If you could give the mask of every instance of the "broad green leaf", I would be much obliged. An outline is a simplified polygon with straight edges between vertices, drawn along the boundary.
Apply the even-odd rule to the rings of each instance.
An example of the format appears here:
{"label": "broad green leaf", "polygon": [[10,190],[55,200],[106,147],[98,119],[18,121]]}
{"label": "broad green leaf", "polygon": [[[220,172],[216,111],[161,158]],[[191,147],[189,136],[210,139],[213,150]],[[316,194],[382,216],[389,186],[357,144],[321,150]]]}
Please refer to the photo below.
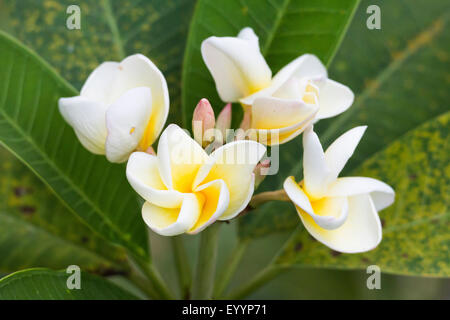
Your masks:
{"label": "broad green leaf", "polygon": [[89,229],[76,218],[26,166],[18,161],[13,155],[0,147],[0,272],[7,273],[31,267],[47,267],[57,269],[62,269],[74,264],[89,272],[101,274],[112,274],[128,270],[123,264],[126,257],[124,251],[111,245]]}
{"label": "broad green leaf", "polygon": [[0,280],[0,300],[132,300],[137,298],[130,293],[105,279],[82,272],[81,273],[81,289],[68,289],[67,284],[68,277],[71,275],[63,271],[56,271],[45,269],[28,269],[11,274],[5,277]]}
{"label": "broad green leaf", "polygon": [[[448,52],[450,48],[448,26],[450,3],[444,0],[421,1],[417,0],[379,1],[362,1],[347,34],[329,72],[331,78],[348,85],[355,93],[356,98],[352,107],[338,117],[321,121],[314,126],[325,148],[342,133],[353,127],[366,124],[368,128],[359,146],[343,172],[344,175],[353,169],[365,159],[382,149],[404,133],[448,110],[449,91],[448,62]],[[291,203],[278,203],[274,202],[265,205],[240,220],[240,233],[242,237],[262,236],[268,233],[284,230],[292,230],[299,223],[297,215]],[[293,175],[302,179],[302,156],[301,137],[280,148],[280,170],[276,177],[269,177],[263,184],[261,190],[279,189],[287,176]],[[369,30],[366,26],[367,15],[366,10],[372,3],[381,7],[381,30]],[[372,178],[380,178],[375,172]]]}
{"label": "broad green leaf", "polygon": [[[108,60],[119,61],[127,55],[141,53],[150,58],[161,70],[165,76],[169,87],[171,104],[170,117],[172,121],[180,123],[181,117],[180,107],[181,65],[188,28],[195,0],[154,0],[150,1],[134,0],[115,1],[111,0],[88,1],[54,0],[0,0],[0,28],[16,37],[34,50],[54,67],[66,79],[79,90],[90,72],[102,62]],[[69,30],[66,26],[66,21],[70,14],[66,13],[67,7],[74,4],[79,5],[81,12],[81,30]]]}
{"label": "broad green leaf", "polygon": [[[196,7],[188,38],[183,69],[183,89],[182,93],[183,107],[183,122],[186,127],[190,123],[193,111],[198,101],[205,97],[209,99],[217,112],[225,105],[218,97],[213,80],[202,59],[200,51],[201,42],[209,36],[236,36],[241,29],[247,26],[251,26],[259,37],[261,49],[274,74],[286,64],[304,53],[315,53],[325,64],[329,63],[334,55],[359,0],[323,0],[319,1],[289,0],[199,0]],[[234,106],[233,112],[241,111],[239,106]]]}
{"label": "broad green leaf", "polygon": [[382,272],[427,276],[450,277],[450,167],[449,157],[450,153],[450,111],[443,115],[411,131],[382,151],[377,153],[363,163],[353,174],[360,176],[376,176],[391,185],[396,190],[396,199],[394,204],[380,213],[383,227],[383,240],[377,248],[369,252],[361,254],[338,254],[312,238],[304,228],[299,229],[289,241],[276,263],[283,265],[343,268],[353,269],[364,268],[373,264],[379,266]]}
{"label": "broad green leaf", "polygon": [[93,229],[109,240],[127,247],[136,254],[144,257],[147,253],[147,234],[134,193],[126,180],[123,166],[112,164],[106,161],[105,157],[93,155],[84,149],[78,141],[72,129],[64,121],[57,110],[57,101],[59,97],[76,95],[77,91],[61,78],[38,56],[12,38],[0,31],[0,141],[42,179],[68,207]]}

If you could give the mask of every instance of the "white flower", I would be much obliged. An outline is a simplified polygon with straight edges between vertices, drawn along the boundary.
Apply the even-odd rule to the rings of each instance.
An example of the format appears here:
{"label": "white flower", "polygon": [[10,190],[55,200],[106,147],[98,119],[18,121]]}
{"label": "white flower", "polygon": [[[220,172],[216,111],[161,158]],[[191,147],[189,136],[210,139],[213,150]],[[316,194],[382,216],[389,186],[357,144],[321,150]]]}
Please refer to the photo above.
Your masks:
{"label": "white flower", "polygon": [[314,238],[336,251],[347,253],[365,252],[374,248],[378,245],[382,237],[382,228],[377,211],[384,209],[393,203],[395,195],[394,190],[386,184],[375,179],[363,177],[351,177],[337,178],[340,172],[353,153],[367,126],[362,126],[351,129],[341,136],[324,152],[317,136],[311,126],[303,133],[303,140],[304,154],[303,158],[304,180],[299,184],[295,182],[294,177],[287,178],[284,183],[284,190],[295,205],[298,213],[305,227]]}
{"label": "white flower", "polygon": [[139,53],[126,58],[121,62],[104,62],[91,73],[82,88],[79,96],[68,98],[60,98],[59,103],[59,109],[64,119],[73,127],[78,138],[83,146],[94,154],[106,155],[107,159],[112,162],[124,162],[135,149],[144,150],[150,147],[160,134],[168,115],[169,107],[169,98],[166,80],[158,68],[147,58]]}
{"label": "white flower", "polygon": [[[329,118],[341,113],[351,106],[355,97],[349,88],[328,78],[326,68],[315,55],[305,54],[294,60],[283,68],[272,78],[272,73],[260,51],[258,38],[251,28],[245,28],[235,37],[210,37],[203,41],[201,48],[203,59],[214,79],[220,98],[226,102],[239,102],[246,108],[251,108],[251,128],[256,129],[259,137],[268,137],[266,141],[259,139],[269,145],[287,142],[301,133],[313,122],[324,118]],[[274,133],[280,134],[278,140],[274,140],[269,137]]]}
{"label": "white flower", "polygon": [[185,233],[195,234],[199,232],[217,220],[228,220],[239,214],[247,205],[250,200],[254,190],[254,178],[253,170],[266,151],[264,146],[254,141],[237,141],[224,145],[209,155],[177,125],[171,124],[165,129],[160,138],[156,156],[141,152],[136,152],[131,155],[128,162],[126,172],[128,180],[137,193],[146,200],[142,210],[142,216],[147,225],[158,234],[169,236]]}

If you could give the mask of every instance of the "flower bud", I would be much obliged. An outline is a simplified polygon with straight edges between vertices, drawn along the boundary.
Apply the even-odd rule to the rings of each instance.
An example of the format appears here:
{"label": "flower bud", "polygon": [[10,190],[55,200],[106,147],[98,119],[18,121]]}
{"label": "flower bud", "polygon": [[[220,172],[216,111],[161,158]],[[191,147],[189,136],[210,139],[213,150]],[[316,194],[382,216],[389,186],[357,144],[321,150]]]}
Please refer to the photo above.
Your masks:
{"label": "flower bud", "polygon": [[239,127],[245,131],[249,129],[251,124],[251,108],[246,108],[244,112],[243,118]]}
{"label": "flower bud", "polygon": [[225,105],[225,106],[217,117],[216,128],[221,131],[223,139],[226,140],[226,132],[228,128],[229,130],[231,126],[232,114],[232,108],[230,103],[229,103]]}
{"label": "flower bud", "polygon": [[265,178],[270,167],[271,162],[270,159],[264,159],[256,166],[254,170],[255,178],[255,190],[259,185]]}
{"label": "flower bud", "polygon": [[201,145],[203,145],[203,134],[208,130],[214,128],[215,124],[215,115],[210,103],[207,99],[204,98],[199,101],[193,113],[192,124],[193,131],[194,135],[194,139]]}

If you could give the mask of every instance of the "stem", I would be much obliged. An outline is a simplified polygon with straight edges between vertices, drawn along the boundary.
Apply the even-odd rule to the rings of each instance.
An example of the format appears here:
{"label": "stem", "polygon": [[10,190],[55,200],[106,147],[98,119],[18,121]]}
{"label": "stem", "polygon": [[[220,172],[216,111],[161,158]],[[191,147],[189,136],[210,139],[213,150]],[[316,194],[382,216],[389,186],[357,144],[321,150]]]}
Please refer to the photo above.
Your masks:
{"label": "stem", "polygon": [[145,261],[141,257],[132,256],[131,258],[136,264],[140,270],[152,284],[153,288],[158,294],[157,298],[162,299],[172,299],[174,298],[172,294],[166,285],[161,276],[152,263]]}
{"label": "stem", "polygon": [[280,273],[283,269],[282,267],[278,267],[271,264],[262,270],[254,277],[250,281],[238,288],[231,292],[225,299],[234,300],[242,299],[246,297],[258,289],[263,285],[272,279]]}
{"label": "stem", "polygon": [[190,295],[191,276],[191,272],[189,263],[185,248],[183,242],[182,236],[175,236],[177,237],[172,237],[172,241],[171,241],[173,249],[175,261],[178,277],[181,294],[183,299],[189,299]]}
{"label": "stem", "polygon": [[290,200],[283,188],[279,190],[263,192],[253,196],[249,204],[250,208],[255,208],[261,205],[266,202],[274,200],[283,201],[288,201]]}
{"label": "stem", "polygon": [[219,277],[217,278],[216,283],[214,289],[214,297],[217,298],[221,297],[228,286],[231,279],[236,270],[238,265],[249,244],[249,240],[243,240],[238,242],[236,246],[233,250]]}
{"label": "stem", "polygon": [[206,229],[201,233],[201,237],[196,270],[195,272],[192,290],[192,299],[211,299],[212,295],[216,262],[219,231],[220,223],[215,223]]}
{"label": "stem", "polygon": [[235,300],[238,299],[242,299],[246,297],[258,289],[266,283],[271,280],[284,270],[286,269],[286,266],[278,265],[277,264],[278,259],[284,251],[290,242],[290,239],[294,238],[297,234],[300,229],[295,229],[292,233],[289,239],[277,252],[274,256],[269,264],[254,277],[248,282],[239,287],[231,292],[230,295],[226,296],[225,299]]}
{"label": "stem", "polygon": [[154,290],[152,285],[149,281],[149,280],[139,274],[136,270],[132,270],[132,271],[129,275],[129,280],[131,280],[135,286],[139,288],[143,293],[145,293],[148,298],[154,299],[158,299],[158,293]]}

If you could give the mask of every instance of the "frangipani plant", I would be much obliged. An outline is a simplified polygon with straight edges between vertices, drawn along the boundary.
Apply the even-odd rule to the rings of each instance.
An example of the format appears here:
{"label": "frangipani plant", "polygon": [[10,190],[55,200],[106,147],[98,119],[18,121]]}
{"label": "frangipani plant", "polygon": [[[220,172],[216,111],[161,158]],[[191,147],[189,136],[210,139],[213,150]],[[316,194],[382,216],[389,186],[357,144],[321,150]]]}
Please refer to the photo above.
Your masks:
{"label": "frangipani plant", "polygon": [[[445,73],[445,19],[431,24],[431,15],[420,15],[428,7],[415,1],[411,8],[419,26],[417,30],[385,14],[382,32],[363,29],[366,4],[361,5],[354,24],[336,56],[358,1],[332,1],[325,3],[290,1],[286,8],[277,3],[203,0],[142,2],[129,15],[126,1],[90,3],[86,11],[82,5],[83,23],[80,30],[61,29],[52,17],[66,11],[60,1],[42,10],[24,0],[22,10],[7,10],[12,16],[0,21],[0,27],[33,48],[75,86],[70,85],[41,58],[10,35],[0,31],[0,142],[15,155],[2,151],[0,235],[0,274],[33,267],[50,268],[22,270],[0,280],[0,299],[25,298],[123,299],[140,297],[158,299],[189,298],[199,299],[246,298],[274,277],[292,267],[363,269],[374,264],[389,273],[448,277],[450,262],[446,254],[448,238],[446,186],[448,181],[448,118]],[[287,239],[270,263],[248,271],[244,265],[258,261],[253,257],[271,254],[279,243],[270,236],[282,231]],[[81,291],[69,290],[66,285],[68,274],[62,269],[75,265],[81,269]],[[163,265],[171,255],[166,248],[172,248],[179,283],[166,282],[168,266],[155,267],[155,259]],[[229,251],[218,248],[219,233],[236,244],[223,265],[216,266],[216,257]],[[42,26],[30,32],[34,24],[28,21],[24,30],[17,28],[30,15],[30,9],[40,13]],[[136,289],[132,292],[97,276],[118,275]],[[269,160],[279,143],[279,169],[275,176],[265,176],[272,164]],[[386,4],[383,10],[401,11],[397,2]],[[424,82],[421,69],[436,72]],[[283,296],[270,291],[261,296],[275,299]],[[433,12],[444,12],[444,7],[433,2]],[[153,251],[149,252],[148,231],[151,235]],[[390,52],[386,56],[379,52],[380,46]],[[332,286],[317,278],[317,285]],[[255,239],[266,240],[262,248]],[[40,31],[53,35],[48,40]],[[421,81],[421,88],[409,85]],[[299,279],[286,274],[293,283]],[[190,265],[192,255],[198,263]]]}

